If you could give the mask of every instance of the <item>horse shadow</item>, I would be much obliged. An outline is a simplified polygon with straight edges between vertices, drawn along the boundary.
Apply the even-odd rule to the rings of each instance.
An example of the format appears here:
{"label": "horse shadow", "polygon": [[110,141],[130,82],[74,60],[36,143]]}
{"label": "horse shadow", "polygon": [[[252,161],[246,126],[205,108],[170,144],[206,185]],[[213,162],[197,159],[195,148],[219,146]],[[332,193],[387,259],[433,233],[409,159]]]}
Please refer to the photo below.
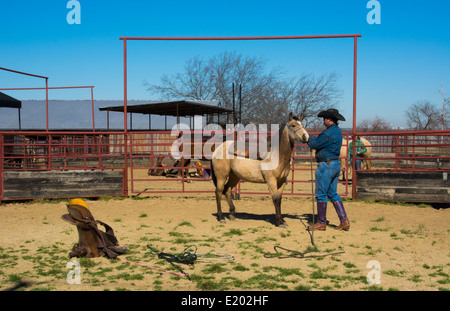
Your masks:
{"label": "horse shadow", "polygon": [[[266,214],[257,214],[242,212],[236,212],[235,214],[235,218],[238,219],[245,220],[249,220],[264,221],[273,225],[276,225],[275,219],[275,215],[274,213]],[[283,218],[288,219],[299,219],[301,218],[297,215],[282,214]],[[230,214],[229,212],[224,212],[222,213],[226,220],[231,222],[230,217],[229,218]],[[217,218],[218,214],[216,213],[211,214]]]}

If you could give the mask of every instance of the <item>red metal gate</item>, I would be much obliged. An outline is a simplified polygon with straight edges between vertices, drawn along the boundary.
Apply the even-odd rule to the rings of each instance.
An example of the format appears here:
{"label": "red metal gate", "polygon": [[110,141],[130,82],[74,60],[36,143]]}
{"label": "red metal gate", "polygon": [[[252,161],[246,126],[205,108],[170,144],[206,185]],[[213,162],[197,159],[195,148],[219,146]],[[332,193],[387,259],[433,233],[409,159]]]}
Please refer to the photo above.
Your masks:
{"label": "red metal gate", "polygon": [[[150,132],[129,132],[130,168],[129,166],[130,193],[134,195],[165,193],[214,193],[214,187],[209,174],[193,177],[197,171],[210,170],[210,161],[198,160],[201,156],[191,160],[190,166],[166,166],[162,167],[157,165],[158,159],[171,157],[171,148],[177,138],[176,136],[172,136],[170,131],[154,131]],[[287,184],[284,191],[284,195],[307,196],[312,195],[313,191],[314,172],[316,168],[316,164],[309,147],[305,144],[296,144],[292,154],[291,163],[291,171],[286,181]],[[263,184],[260,187],[246,182],[240,182],[233,191],[238,196],[247,194],[262,195],[269,195],[267,185]],[[164,176],[149,176],[148,171],[154,169],[175,170],[182,169],[188,172],[177,177],[172,174]],[[339,195],[348,196],[348,179],[339,182]],[[346,163],[341,169],[347,177],[349,167]],[[235,137],[236,133],[225,132],[222,134]],[[347,154],[341,158],[347,163]],[[200,144],[201,140],[195,141],[191,144]],[[258,131],[255,135],[261,135]],[[344,134],[347,139],[348,134]]]}

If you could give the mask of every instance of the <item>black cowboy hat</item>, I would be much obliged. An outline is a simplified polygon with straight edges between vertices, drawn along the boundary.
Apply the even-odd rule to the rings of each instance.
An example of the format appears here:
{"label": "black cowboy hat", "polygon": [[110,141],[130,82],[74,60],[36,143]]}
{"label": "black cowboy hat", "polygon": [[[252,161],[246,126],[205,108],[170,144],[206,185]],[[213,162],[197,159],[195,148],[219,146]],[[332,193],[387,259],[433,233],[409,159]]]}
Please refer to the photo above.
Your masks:
{"label": "black cowboy hat", "polygon": [[318,115],[318,117],[328,118],[337,119],[335,120],[345,121],[345,118],[341,115],[337,109],[333,109],[331,108],[324,111],[321,111]]}

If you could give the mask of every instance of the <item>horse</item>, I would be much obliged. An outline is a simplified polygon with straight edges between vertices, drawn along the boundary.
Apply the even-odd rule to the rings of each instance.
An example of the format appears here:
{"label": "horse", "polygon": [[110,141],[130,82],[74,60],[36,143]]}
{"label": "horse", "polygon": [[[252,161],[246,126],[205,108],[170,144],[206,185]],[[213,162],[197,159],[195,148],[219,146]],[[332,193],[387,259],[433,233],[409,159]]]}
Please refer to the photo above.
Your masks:
{"label": "horse", "polygon": [[279,144],[273,143],[270,151],[264,159],[248,158],[237,156],[235,153],[234,141],[229,140],[218,146],[212,155],[211,166],[212,177],[215,187],[215,191],[217,207],[217,217],[219,222],[226,223],[221,208],[221,199],[223,194],[225,195],[230,209],[230,220],[235,220],[235,207],[233,203],[231,190],[237,185],[240,180],[256,183],[266,183],[269,189],[275,209],[275,225],[285,227],[286,224],[281,214],[281,203],[282,195],[288,174],[290,170],[290,163],[295,141],[298,140],[304,143],[309,140],[309,135],[302,123],[302,116],[294,117],[291,111],[289,115],[289,120],[284,128],[278,130]]}
{"label": "horse", "polygon": [[[371,161],[370,159],[372,150],[372,146],[370,142],[364,138],[359,137],[362,143],[363,143],[367,150],[367,151],[359,157],[363,159],[362,163],[365,165],[360,168],[369,170],[372,168]],[[341,166],[343,168],[345,168],[347,157],[348,151],[348,147],[350,143],[352,140],[351,139],[347,141],[347,139],[343,138],[342,145],[340,152],[340,156]],[[345,169],[342,174],[342,180],[345,180]],[[352,169],[351,163],[348,168]]]}

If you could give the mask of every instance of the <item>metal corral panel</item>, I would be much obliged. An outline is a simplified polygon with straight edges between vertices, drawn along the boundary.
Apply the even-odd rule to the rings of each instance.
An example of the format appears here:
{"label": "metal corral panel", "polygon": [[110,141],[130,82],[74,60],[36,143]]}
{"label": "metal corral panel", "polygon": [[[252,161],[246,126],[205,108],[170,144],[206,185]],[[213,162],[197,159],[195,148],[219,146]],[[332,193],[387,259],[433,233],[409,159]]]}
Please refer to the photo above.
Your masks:
{"label": "metal corral panel", "polygon": [[393,202],[412,202],[435,203],[450,203],[450,173],[446,172],[357,172],[357,198],[364,200],[386,201]]}
{"label": "metal corral panel", "polygon": [[7,200],[16,199],[58,198],[87,197],[116,196],[123,195],[122,187],[123,181],[123,173],[119,170],[97,170],[95,171],[10,171],[4,172],[4,188],[3,199]]}

